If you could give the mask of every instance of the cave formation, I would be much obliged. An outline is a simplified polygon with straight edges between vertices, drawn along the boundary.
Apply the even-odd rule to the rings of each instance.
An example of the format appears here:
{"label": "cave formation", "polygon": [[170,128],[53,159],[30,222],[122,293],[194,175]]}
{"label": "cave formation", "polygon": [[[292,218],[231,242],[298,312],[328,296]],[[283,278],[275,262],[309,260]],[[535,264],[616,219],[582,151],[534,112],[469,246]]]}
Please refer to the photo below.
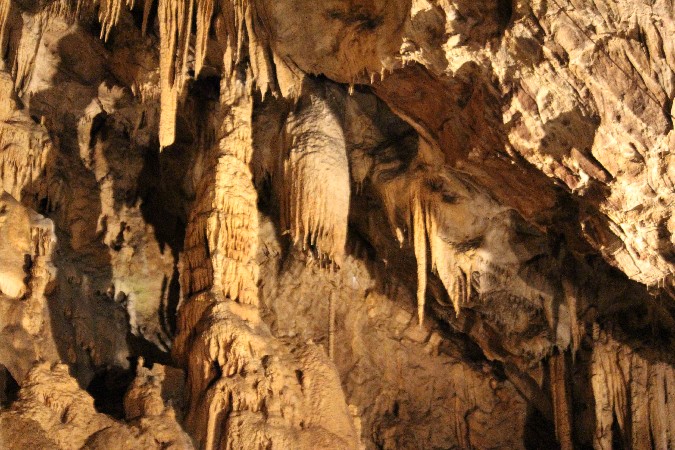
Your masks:
{"label": "cave formation", "polygon": [[0,448],[20,449],[666,449],[675,448],[675,104],[675,7],[670,0],[324,0],[0,0]]}

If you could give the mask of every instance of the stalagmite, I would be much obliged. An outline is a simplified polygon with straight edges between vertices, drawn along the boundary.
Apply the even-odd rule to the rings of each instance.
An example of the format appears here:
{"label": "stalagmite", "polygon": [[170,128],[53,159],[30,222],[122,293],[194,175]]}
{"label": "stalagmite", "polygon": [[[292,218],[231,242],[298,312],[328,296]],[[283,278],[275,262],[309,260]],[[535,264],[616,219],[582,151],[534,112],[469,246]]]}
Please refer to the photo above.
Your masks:
{"label": "stalagmite", "polygon": [[253,182],[250,166],[252,151],[251,131],[252,101],[250,96],[237,94],[236,81],[231,81],[231,87],[223,87],[222,101],[229,106],[229,114],[223,122],[221,133],[223,137],[218,144],[207,150],[207,164],[206,171],[198,187],[199,196],[197,206],[193,211],[186,237],[186,275],[183,285],[187,297],[210,289],[222,292],[223,296],[246,304],[257,305],[258,301],[257,287],[258,269],[256,261],[258,224],[257,195]]}
{"label": "stalagmite", "polygon": [[556,353],[550,357],[549,366],[552,395],[552,399],[556,436],[562,450],[570,450],[574,449],[572,432],[573,428],[570,414],[571,408],[568,389],[565,356],[564,354]]}
{"label": "stalagmite", "polygon": [[675,20],[671,0],[593,0],[559,10],[558,2],[223,0],[0,0],[0,448],[32,449],[197,448],[209,450],[415,448],[597,448],[667,449],[675,447],[675,320],[673,277],[675,146],[673,118]]}
{"label": "stalagmite", "polygon": [[335,360],[335,306],[336,308],[335,302],[334,295],[335,294],[331,293],[328,298],[329,302],[329,339],[329,349],[328,353],[331,360]]}
{"label": "stalagmite", "polygon": [[189,450],[193,448],[190,437],[183,431],[170,406],[166,406],[161,396],[162,368],[158,364],[149,375],[150,370],[141,368],[138,378],[130,393],[134,399],[129,405],[136,410],[142,410],[144,414],[126,423],[122,423],[95,409],[94,398],[78,385],[77,381],[69,374],[67,365],[41,362],[35,365],[26,376],[20,398],[0,419],[0,444],[5,448],[28,448],[25,443],[32,443],[38,449],[97,449],[120,448],[155,450],[174,448]]}
{"label": "stalagmite", "polygon": [[207,172],[198,190],[198,199],[187,230],[184,285],[189,299],[180,311],[179,333],[173,351],[188,369],[189,404],[186,425],[202,448],[211,449],[265,447],[270,441],[284,448],[356,448],[358,439],[351,418],[339,388],[339,379],[330,372],[322,351],[312,345],[290,348],[275,340],[258,314],[257,264],[258,216],[256,192],[253,185],[250,164],[252,154],[251,137],[251,96],[241,91],[234,80],[224,84],[221,100],[229,106],[219,145],[206,154]]}
{"label": "stalagmite", "polygon": [[[258,223],[257,194],[252,180],[251,159],[253,155],[252,134],[253,97],[248,83],[254,77],[250,68],[243,66],[246,60],[238,56],[247,46],[239,4],[231,18],[237,30],[237,47],[224,53],[235,65],[229,77],[221,83],[221,102],[224,115],[219,132],[220,140],[204,152],[204,169],[197,188],[197,199],[191,213],[185,241],[183,287],[186,300],[179,313],[178,335],[174,345],[174,354],[188,367],[189,413],[186,419],[187,427],[202,447],[208,449],[265,447],[271,442],[284,448],[356,448],[358,440],[351,417],[339,390],[339,378],[333,376],[321,354],[310,345],[292,349],[277,342],[260,320],[258,310]],[[324,220],[316,221],[321,230],[308,220],[303,230],[314,233],[312,240],[322,251],[334,232],[341,244],[326,248],[331,256],[341,255],[346,237],[347,204],[338,211],[344,216],[341,230],[324,229]],[[315,166],[305,167],[303,161],[293,160],[301,169],[288,179],[294,185],[317,182],[307,177]],[[344,142],[335,138],[327,143],[334,144],[346,167]],[[332,213],[325,200],[318,210],[321,220]],[[348,203],[349,187],[348,172],[345,168],[344,181]],[[340,165],[333,167],[330,158],[324,170],[341,170]],[[325,189],[326,196],[330,199],[341,200],[332,191]],[[297,130],[309,124],[296,123]]]}

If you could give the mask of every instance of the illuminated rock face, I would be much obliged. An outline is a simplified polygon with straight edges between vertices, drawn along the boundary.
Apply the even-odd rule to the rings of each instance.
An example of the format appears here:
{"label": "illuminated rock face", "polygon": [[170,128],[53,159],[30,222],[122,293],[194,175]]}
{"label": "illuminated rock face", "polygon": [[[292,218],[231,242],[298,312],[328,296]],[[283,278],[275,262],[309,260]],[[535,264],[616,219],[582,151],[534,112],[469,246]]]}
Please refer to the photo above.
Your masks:
{"label": "illuminated rock face", "polygon": [[0,0],[0,447],[25,448],[375,449],[492,448],[672,448],[675,444],[675,218],[675,134],[673,126],[675,87],[675,11],[668,0],[572,2],[379,0],[368,1],[210,0],[48,0],[40,2]]}

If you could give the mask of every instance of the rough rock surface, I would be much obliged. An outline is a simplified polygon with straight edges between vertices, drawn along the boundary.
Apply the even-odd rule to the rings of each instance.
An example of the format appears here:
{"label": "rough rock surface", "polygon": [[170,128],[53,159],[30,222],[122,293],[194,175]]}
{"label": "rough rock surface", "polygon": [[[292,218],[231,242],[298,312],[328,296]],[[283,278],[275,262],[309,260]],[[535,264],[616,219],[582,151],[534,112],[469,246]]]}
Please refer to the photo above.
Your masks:
{"label": "rough rock surface", "polygon": [[128,424],[121,423],[104,414],[97,412],[94,406],[94,399],[79,386],[76,380],[69,375],[67,366],[62,364],[52,366],[48,363],[42,363],[35,366],[27,375],[23,382],[19,397],[9,410],[0,413],[0,441],[4,448],[11,448],[88,449],[128,448],[133,449],[192,449],[191,440],[178,423],[173,408],[165,405],[162,395],[164,376],[163,367],[157,364],[151,371],[142,367],[126,395],[125,406]]}
{"label": "rough rock surface", "polygon": [[488,3],[465,0],[157,0],[0,0],[0,448],[197,448],[204,449],[675,448],[675,110],[675,8],[669,0],[496,0]]}

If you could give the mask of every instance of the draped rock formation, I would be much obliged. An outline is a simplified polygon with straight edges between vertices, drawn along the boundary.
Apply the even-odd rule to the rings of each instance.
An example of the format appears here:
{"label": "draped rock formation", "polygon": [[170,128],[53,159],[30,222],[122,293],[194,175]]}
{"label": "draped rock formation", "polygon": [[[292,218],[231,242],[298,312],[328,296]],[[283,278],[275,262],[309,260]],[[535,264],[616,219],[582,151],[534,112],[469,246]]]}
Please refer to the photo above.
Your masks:
{"label": "draped rock formation", "polygon": [[548,0],[476,2],[461,0],[292,0],[0,0],[0,448],[149,448],[196,449],[675,448],[675,130],[675,8],[668,0]]}

